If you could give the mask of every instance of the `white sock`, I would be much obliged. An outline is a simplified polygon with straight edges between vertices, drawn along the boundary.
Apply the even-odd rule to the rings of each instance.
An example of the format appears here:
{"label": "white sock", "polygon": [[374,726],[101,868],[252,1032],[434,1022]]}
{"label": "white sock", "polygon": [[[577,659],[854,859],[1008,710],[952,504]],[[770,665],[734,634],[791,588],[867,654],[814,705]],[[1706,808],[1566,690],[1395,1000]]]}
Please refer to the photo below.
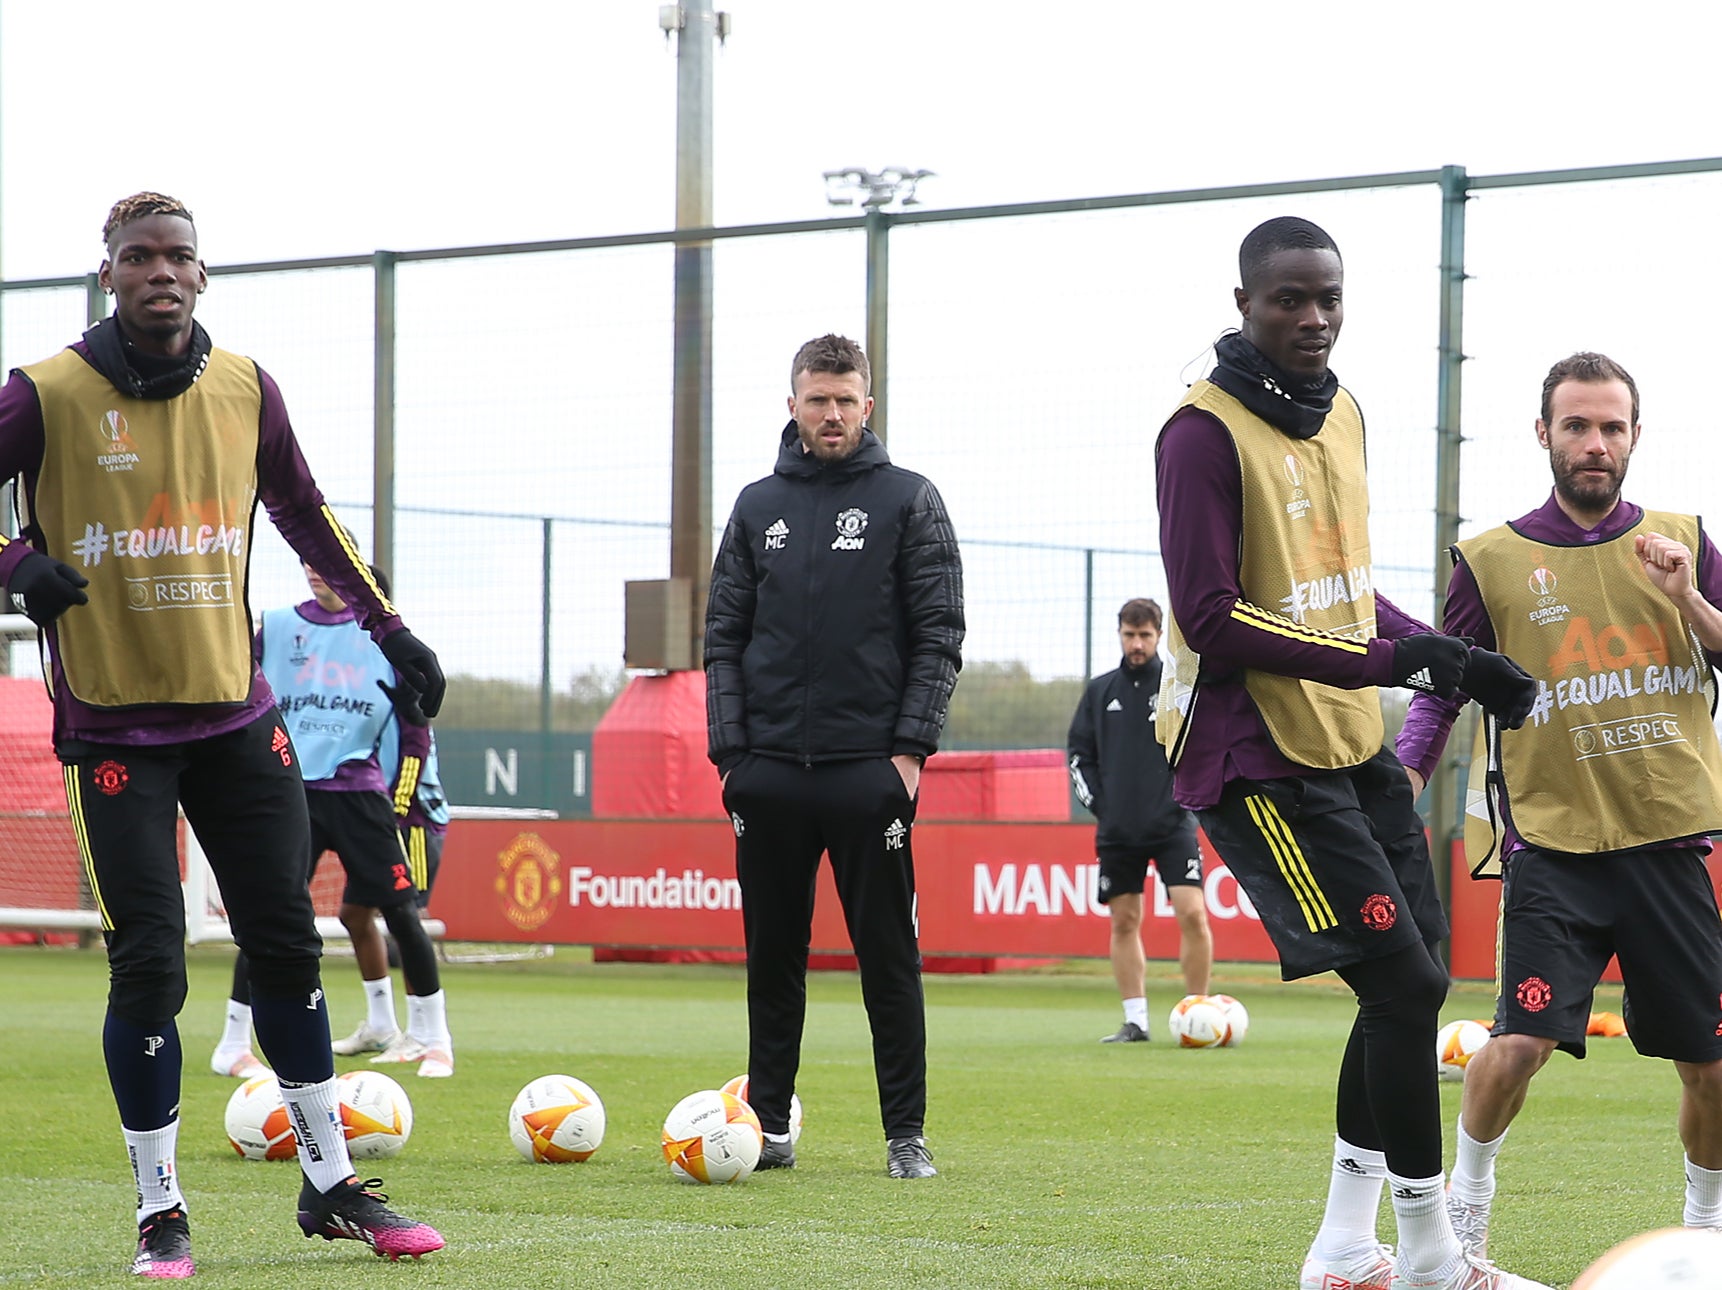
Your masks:
{"label": "white sock", "polygon": [[1377,1244],[1376,1228],[1380,1196],[1386,1176],[1385,1156],[1382,1152],[1358,1148],[1336,1135],[1326,1209],[1311,1252],[1323,1258],[1335,1258],[1357,1246]]}
{"label": "white sock", "polygon": [[1711,1170],[1696,1166],[1687,1155],[1684,1159],[1686,1185],[1683,1221],[1686,1227],[1722,1228],[1722,1170]]}
{"label": "white sock", "polygon": [[1148,1029],[1147,1003],[1145,997],[1140,996],[1123,1000],[1123,1011],[1126,1022],[1133,1023],[1145,1031]]}
{"label": "white sock", "polygon": [[1457,1127],[1457,1153],[1451,1176],[1451,1187],[1454,1195],[1467,1204],[1486,1205],[1491,1203],[1496,1190],[1495,1161],[1507,1134],[1506,1130],[1490,1142],[1478,1142],[1465,1131],[1462,1114]]}
{"label": "white sock", "polygon": [[390,976],[386,975],[378,980],[364,980],[363,985],[367,1001],[367,1024],[372,1031],[380,1033],[391,1033],[398,1029]]}
{"label": "white sock", "polygon": [[1463,1251],[1452,1230],[1444,1201],[1444,1176],[1439,1173],[1426,1179],[1407,1179],[1389,1172],[1392,1200],[1398,1224],[1398,1247],[1403,1266],[1421,1278],[1457,1265]]}
{"label": "white sock", "polygon": [[313,1084],[297,1085],[281,1080],[281,1092],[297,1137],[298,1160],[301,1168],[316,1189],[325,1192],[354,1174],[339,1116],[335,1077]]}
{"label": "white sock", "polygon": [[408,1034],[428,1047],[444,1049],[452,1053],[452,1039],[447,1025],[445,992],[440,990],[433,994],[424,996],[407,995]]}
{"label": "white sock", "polygon": [[790,1134],[786,1133],[781,1134],[766,1132],[763,1135],[765,1139],[775,1143],[787,1145],[791,1142]]}
{"label": "white sock", "polygon": [[177,1116],[156,1130],[140,1131],[122,1128],[134,1176],[138,1201],[136,1221],[141,1224],[145,1218],[163,1210],[184,1207],[184,1200],[178,1182],[175,1159],[179,1120]]}
{"label": "white sock", "polygon": [[235,1055],[249,1049],[251,1039],[252,1009],[250,1005],[240,1003],[230,998],[227,1002],[223,1034],[218,1044],[218,1051],[230,1052]]}

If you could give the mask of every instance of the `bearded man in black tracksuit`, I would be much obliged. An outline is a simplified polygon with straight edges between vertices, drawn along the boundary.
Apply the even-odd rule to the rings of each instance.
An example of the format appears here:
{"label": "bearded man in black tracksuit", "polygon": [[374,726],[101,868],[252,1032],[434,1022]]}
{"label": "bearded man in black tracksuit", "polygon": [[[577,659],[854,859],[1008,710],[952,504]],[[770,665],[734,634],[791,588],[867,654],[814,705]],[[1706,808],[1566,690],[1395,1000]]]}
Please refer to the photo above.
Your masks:
{"label": "bearded man in black tracksuit", "polygon": [[827,852],[857,960],[869,1020],[890,1176],[919,1179],[935,1175],[923,1135],[926,1095],[925,1025],[910,839],[922,763],[937,747],[958,672],[964,628],[961,564],[954,534],[939,494],[926,478],[892,465],[881,442],[863,424],[872,407],[867,358],[853,340],[827,335],[802,346],[791,366],[790,422],[783,430],[775,472],[741,491],[714,562],[705,635],[709,754],[719,771],[733,825],[747,945],[750,1101],[767,1136],[759,1168],[793,1167],[789,1122],[805,1015],[805,979],[818,863]]}
{"label": "bearded man in black tracksuit", "polygon": [[1145,961],[1141,933],[1148,864],[1153,863],[1180,930],[1180,967],[1187,995],[1207,994],[1213,957],[1195,820],[1172,799],[1172,773],[1154,729],[1163,666],[1157,652],[1162,623],[1162,608],[1149,598],[1127,600],[1118,613],[1118,631],[1123,654],[1120,667],[1091,679],[1072,719],[1067,739],[1070,776],[1079,801],[1096,817],[1097,899],[1107,907],[1110,924],[1110,959],[1124,1011],[1123,1026],[1100,1042],[1145,1042],[1150,1038],[1145,991]]}

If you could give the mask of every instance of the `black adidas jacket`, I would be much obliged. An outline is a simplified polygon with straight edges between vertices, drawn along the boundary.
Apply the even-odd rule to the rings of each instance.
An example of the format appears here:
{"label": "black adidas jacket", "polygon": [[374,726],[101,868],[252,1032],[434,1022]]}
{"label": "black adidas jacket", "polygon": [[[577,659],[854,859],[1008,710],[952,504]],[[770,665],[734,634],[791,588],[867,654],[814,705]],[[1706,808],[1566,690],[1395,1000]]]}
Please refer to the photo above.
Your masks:
{"label": "black adidas jacket", "polygon": [[742,489],[716,554],[707,609],[705,645],[709,758],[725,771],[746,752],[809,763],[901,754],[929,755],[936,750],[961,661],[964,621],[961,566],[957,543],[941,498],[929,480],[891,464],[884,447],[869,430],[852,456],[828,465],[803,451],[793,420],[783,431],[775,473]]}
{"label": "black adidas jacket", "polygon": [[1154,722],[1163,661],[1156,654],[1139,670],[1123,665],[1090,681],[1076,710],[1067,737],[1070,775],[1078,798],[1098,819],[1097,847],[1148,847],[1165,839],[1185,824],[1189,817],[1171,798],[1172,778],[1163,749],[1155,737]]}

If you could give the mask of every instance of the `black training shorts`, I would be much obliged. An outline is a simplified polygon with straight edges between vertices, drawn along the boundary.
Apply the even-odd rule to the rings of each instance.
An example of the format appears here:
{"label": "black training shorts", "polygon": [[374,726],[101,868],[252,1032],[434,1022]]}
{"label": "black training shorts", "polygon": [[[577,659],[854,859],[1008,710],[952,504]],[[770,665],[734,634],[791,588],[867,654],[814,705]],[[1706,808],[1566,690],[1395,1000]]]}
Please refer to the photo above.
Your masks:
{"label": "black training shorts", "polygon": [[310,861],[313,872],[323,851],[333,851],[347,873],[342,903],[381,909],[416,901],[417,890],[410,872],[408,858],[389,799],[380,792],[323,790],[309,784],[305,787],[312,834]]}
{"label": "black training shorts", "polygon": [[1119,894],[1141,893],[1145,890],[1147,870],[1150,861],[1156,866],[1163,887],[1201,886],[1203,877],[1196,826],[1193,820],[1189,820],[1175,832],[1146,846],[1132,847],[1110,845],[1098,847],[1097,898],[1103,905]]}
{"label": "black training shorts", "polygon": [[1690,847],[1644,849],[1591,857],[1554,854],[1526,846],[1508,856],[1503,875],[1500,976],[1495,1031],[1556,1039],[1562,1049],[1582,1058],[1595,987],[1613,954],[1618,956],[1629,1002],[1627,1017],[1630,1036],[1640,1054],[1693,1063],[1722,1060],[1722,921],[1702,852]]}
{"label": "black training shorts", "polygon": [[1431,943],[1448,935],[1448,924],[1439,899],[1423,827],[1403,765],[1385,749],[1358,767],[1262,781],[1236,780],[1226,785],[1218,805],[1197,813],[1210,841],[1252,902],[1280,957],[1283,978],[1289,980],[1392,954],[1420,941]]}

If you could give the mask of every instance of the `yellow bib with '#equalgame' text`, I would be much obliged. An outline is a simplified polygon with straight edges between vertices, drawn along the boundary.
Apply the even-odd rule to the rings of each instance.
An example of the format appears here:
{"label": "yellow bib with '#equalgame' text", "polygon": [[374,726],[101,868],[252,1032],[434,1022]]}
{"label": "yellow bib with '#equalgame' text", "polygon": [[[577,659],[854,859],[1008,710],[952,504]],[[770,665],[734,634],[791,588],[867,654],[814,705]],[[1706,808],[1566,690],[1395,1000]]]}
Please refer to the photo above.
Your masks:
{"label": "yellow bib with '#equalgame' text", "polygon": [[1488,761],[1504,802],[1504,819],[1522,840],[1541,849],[1568,854],[1596,854],[1651,846],[1722,829],[1722,754],[1712,722],[1716,691],[1711,663],[1678,610],[1646,577],[1632,540],[1643,532],[1659,532],[1699,552],[1704,536],[1693,516],[1645,512],[1637,524],[1609,540],[1581,546],[1559,546],[1528,539],[1507,524],[1462,542],[1454,550],[1472,574],[1497,635],[1497,648],[1523,666],[1539,682],[1539,694],[1525,727],[1501,733]]}
{"label": "yellow bib with '#equalgame' text", "polygon": [[168,704],[237,704],[249,697],[253,672],[245,591],[254,505],[261,408],[260,381],[251,360],[216,349],[195,385],[171,399],[145,400],[124,396],[76,352],[69,350],[22,370],[37,390],[46,434],[42,466],[28,523],[45,540],[47,552],[87,577],[89,604],[71,609],[52,628],[68,688],[82,703],[105,708]]}
{"label": "yellow bib with '#equalgame' text", "polygon": [[[1198,381],[1183,401],[1215,416],[1228,430],[1239,460],[1243,499],[1239,568],[1243,599],[1304,629],[1365,644],[1375,635],[1376,620],[1368,524],[1369,514],[1362,416],[1348,392],[1340,388],[1319,433],[1304,440],[1285,435],[1211,382]],[[1380,752],[1384,731],[1376,687],[1350,690],[1252,668],[1244,673],[1244,683],[1278,749],[1291,761],[1312,768],[1335,769],[1358,765]],[[1175,766],[1183,742],[1198,726],[1201,660],[1169,614],[1165,636],[1170,657],[1161,689],[1157,734]]]}

